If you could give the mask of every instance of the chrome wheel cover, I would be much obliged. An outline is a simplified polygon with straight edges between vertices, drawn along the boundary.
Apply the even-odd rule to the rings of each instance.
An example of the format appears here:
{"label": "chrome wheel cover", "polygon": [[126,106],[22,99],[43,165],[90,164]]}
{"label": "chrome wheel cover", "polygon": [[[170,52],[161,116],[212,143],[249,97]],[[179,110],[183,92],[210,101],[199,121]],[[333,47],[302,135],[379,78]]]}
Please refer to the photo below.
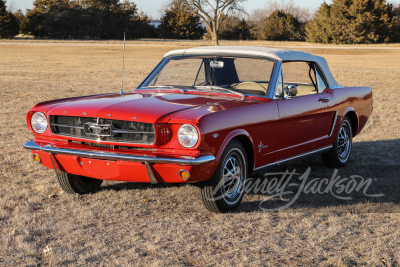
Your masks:
{"label": "chrome wheel cover", "polygon": [[244,165],[243,155],[239,149],[234,149],[229,153],[224,162],[222,173],[222,191],[223,197],[227,203],[233,204],[238,201],[243,193],[243,186],[245,175],[246,169]]}
{"label": "chrome wheel cover", "polygon": [[338,133],[337,148],[337,150],[340,161],[345,162],[348,160],[350,154],[351,148],[351,139],[350,133],[351,135],[351,129],[349,124],[346,120],[341,126]]}

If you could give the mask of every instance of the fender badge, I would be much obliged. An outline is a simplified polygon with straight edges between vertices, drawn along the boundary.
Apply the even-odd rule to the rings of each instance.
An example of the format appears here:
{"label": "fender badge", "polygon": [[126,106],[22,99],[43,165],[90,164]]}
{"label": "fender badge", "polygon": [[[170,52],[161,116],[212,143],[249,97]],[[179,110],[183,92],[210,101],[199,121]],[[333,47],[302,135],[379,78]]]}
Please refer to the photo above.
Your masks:
{"label": "fender badge", "polygon": [[212,135],[213,138],[217,138],[219,135],[220,134],[216,133]]}
{"label": "fender badge", "polygon": [[266,148],[268,148],[268,145],[263,145],[262,141],[261,140],[259,147],[258,145],[259,151],[259,153],[261,153],[261,149]]}

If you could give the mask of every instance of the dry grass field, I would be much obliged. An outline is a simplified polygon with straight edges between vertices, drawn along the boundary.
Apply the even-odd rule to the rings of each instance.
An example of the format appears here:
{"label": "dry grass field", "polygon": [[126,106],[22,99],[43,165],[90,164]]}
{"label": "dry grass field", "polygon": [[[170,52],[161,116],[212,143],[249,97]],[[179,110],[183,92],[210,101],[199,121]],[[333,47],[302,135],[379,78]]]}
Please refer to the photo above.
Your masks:
{"label": "dry grass field", "polygon": [[[0,91],[1,95],[0,140],[1,153],[0,186],[0,266],[33,265],[104,266],[165,266],[169,265],[186,266],[243,266],[310,265],[333,266],[365,265],[370,266],[396,266],[400,265],[400,150],[400,45],[362,46],[327,46],[302,43],[252,42],[221,42],[230,45],[253,45],[285,47],[309,52],[326,57],[339,84],[347,86],[371,86],[374,94],[374,113],[363,132],[355,138],[352,156],[348,166],[338,171],[341,176],[359,175],[365,178],[374,178],[369,193],[383,193],[385,197],[371,198],[359,192],[351,193],[351,200],[340,200],[331,195],[303,195],[289,208],[275,212],[265,212],[258,206],[270,207],[284,203],[279,198],[261,202],[268,196],[256,192],[245,196],[239,210],[228,214],[213,214],[206,211],[198,198],[198,188],[191,185],[154,185],[113,182],[104,182],[100,192],[83,196],[66,194],[59,189],[54,172],[34,162],[29,151],[23,149],[21,144],[33,137],[26,127],[25,116],[28,110],[38,102],[59,98],[119,91],[122,56],[122,42],[5,41],[0,43]],[[133,90],[168,50],[208,44],[204,42],[175,42],[137,41],[127,42],[125,64],[125,91]],[[318,156],[273,171],[296,170],[301,173],[310,165],[312,177],[332,177],[333,170],[324,167]]]}

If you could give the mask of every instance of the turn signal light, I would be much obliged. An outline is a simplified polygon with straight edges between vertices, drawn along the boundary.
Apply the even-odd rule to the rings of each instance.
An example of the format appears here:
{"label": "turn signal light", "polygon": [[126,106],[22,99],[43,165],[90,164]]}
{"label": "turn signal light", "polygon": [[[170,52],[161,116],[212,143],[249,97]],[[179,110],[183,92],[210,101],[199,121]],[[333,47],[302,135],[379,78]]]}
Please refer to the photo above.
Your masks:
{"label": "turn signal light", "polygon": [[188,180],[190,177],[190,173],[188,171],[184,170],[180,170],[179,173],[179,177],[184,180]]}
{"label": "turn signal light", "polygon": [[33,154],[33,158],[36,162],[41,163],[42,161],[39,155],[35,154]]}

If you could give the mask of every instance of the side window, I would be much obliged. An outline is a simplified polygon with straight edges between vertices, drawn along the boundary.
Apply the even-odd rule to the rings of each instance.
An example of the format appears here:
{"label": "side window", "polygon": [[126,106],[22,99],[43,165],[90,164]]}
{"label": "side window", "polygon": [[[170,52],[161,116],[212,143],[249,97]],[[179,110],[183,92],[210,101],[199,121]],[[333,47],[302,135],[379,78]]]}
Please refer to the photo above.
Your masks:
{"label": "side window", "polygon": [[299,96],[313,94],[318,93],[318,89],[317,85],[315,69],[314,68],[314,64],[308,62],[302,61],[296,61],[294,62],[283,62],[282,66],[284,81],[284,86],[285,88],[290,85],[295,85],[298,90],[297,94],[292,96]]}

